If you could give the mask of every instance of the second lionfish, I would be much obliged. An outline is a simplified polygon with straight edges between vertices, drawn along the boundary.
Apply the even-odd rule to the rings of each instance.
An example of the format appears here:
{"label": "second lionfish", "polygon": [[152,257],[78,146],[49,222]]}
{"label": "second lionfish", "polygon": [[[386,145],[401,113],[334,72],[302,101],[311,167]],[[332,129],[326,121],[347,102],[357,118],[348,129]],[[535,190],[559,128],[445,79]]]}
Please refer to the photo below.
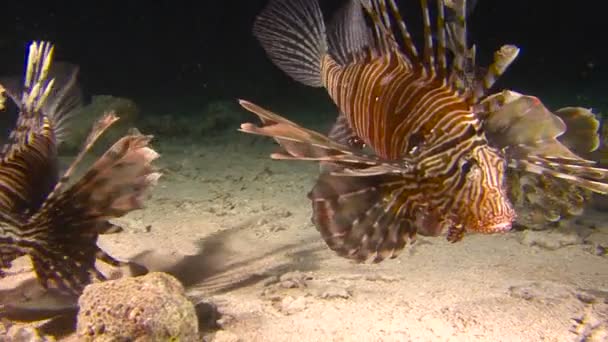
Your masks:
{"label": "second lionfish", "polygon": [[465,232],[496,233],[510,230],[516,213],[507,195],[508,184],[505,178],[508,169],[547,176],[601,193],[608,192],[607,170],[595,167],[593,162],[580,158],[558,140],[566,128],[563,120],[549,111],[535,98],[507,91],[489,96],[489,90],[520,52],[515,46],[505,45],[495,53],[493,63],[482,76],[476,75],[474,48],[468,48],[466,41],[466,0],[437,0],[436,27],[433,31],[427,1],[421,0],[425,48],[419,53],[394,0],[348,0],[327,28],[317,0],[272,0],[255,21],[254,33],[274,63],[294,79],[310,86],[325,87],[341,112],[328,137],[303,128],[267,110],[245,101],[240,103],[262,119],[262,127],[248,123],[241,126],[241,131],[274,137],[285,151],[272,155],[278,159],[316,160],[322,163],[321,174],[309,195],[313,208],[313,221],[328,245],[340,255],[360,261],[372,258],[376,262],[396,256],[416,234],[438,235],[447,230],[447,239],[452,242],[460,241]]}
{"label": "second lionfish", "polygon": [[70,182],[70,178],[85,154],[104,131],[119,118],[113,113],[108,113],[99,119],[88,136],[81,151],[63,174],[59,171],[58,146],[69,130],[70,113],[79,105],[80,93],[76,84],[76,68],[65,64],[52,63],[53,46],[45,42],[30,44],[28,60],[24,82],[18,86],[13,82],[3,82],[7,92],[19,109],[17,122],[0,154],[0,278],[16,257],[26,255],[30,257],[39,282],[46,288],[53,288],[65,293],[78,295],[93,277],[104,280],[104,275],[97,270],[95,263],[99,260],[115,265],[122,264],[97,246],[98,234],[117,232],[120,228],[110,223],[109,219],[122,216],[133,210],[141,208],[145,191],[155,184],[160,175],[150,164],[159,155],[148,146],[151,136],[145,136],[133,131],[119,140],[92,165],[80,179]]}

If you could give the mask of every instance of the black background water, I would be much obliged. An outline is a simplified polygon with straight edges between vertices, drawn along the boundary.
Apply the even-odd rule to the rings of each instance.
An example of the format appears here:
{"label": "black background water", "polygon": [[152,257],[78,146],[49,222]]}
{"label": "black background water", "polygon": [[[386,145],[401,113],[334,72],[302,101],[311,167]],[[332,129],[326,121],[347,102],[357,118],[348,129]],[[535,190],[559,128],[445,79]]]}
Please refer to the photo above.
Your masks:
{"label": "black background water", "polygon": [[[177,1],[3,1],[0,11],[0,74],[21,73],[27,44],[34,39],[52,40],[57,46],[57,57],[80,65],[82,82],[89,93],[123,96],[135,99],[140,103],[159,104],[170,107],[190,102],[200,104],[210,99],[243,97],[260,101],[301,99],[300,95],[314,99],[323,93],[295,83],[272,65],[250,33],[255,15],[264,7],[265,0]],[[603,92],[608,76],[608,54],[606,50],[604,1],[499,0],[480,0],[470,22],[470,33],[482,61],[486,61],[500,44],[512,43],[521,47],[520,57],[499,85],[541,96],[558,105],[577,104],[594,107],[606,107]],[[420,14],[417,0],[404,0],[401,6],[408,20],[414,20],[410,28],[418,26]],[[340,0],[326,0],[323,5],[331,9],[339,5]]]}

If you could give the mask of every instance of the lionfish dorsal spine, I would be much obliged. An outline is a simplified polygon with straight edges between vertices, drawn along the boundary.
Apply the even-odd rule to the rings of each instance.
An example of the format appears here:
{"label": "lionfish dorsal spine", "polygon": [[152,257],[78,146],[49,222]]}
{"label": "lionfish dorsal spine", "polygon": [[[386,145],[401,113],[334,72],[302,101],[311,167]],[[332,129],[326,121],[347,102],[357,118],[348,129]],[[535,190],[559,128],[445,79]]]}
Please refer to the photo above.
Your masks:
{"label": "lionfish dorsal spine", "polygon": [[54,83],[54,79],[48,79],[49,72],[53,56],[54,46],[47,42],[32,42],[30,45],[30,53],[29,53],[21,105],[25,114],[30,115],[34,115],[40,111],[51,91]]}
{"label": "lionfish dorsal spine", "polygon": [[495,52],[493,62],[488,69],[488,70],[483,78],[482,82],[477,82],[474,91],[474,102],[476,103],[483,97],[484,97],[493,86],[497,80],[515,60],[519,53],[519,49],[514,45],[503,45],[499,50]]}
{"label": "lionfish dorsal spine", "polygon": [[446,79],[447,75],[446,37],[445,14],[445,10],[443,4],[443,0],[437,0],[437,62],[438,74],[441,79]]}
{"label": "lionfish dorsal spine", "polygon": [[435,75],[436,72],[435,67],[435,55],[434,51],[432,31],[429,11],[428,4],[428,0],[421,0],[421,5],[423,22],[424,38],[424,61],[427,68],[431,75]]}
{"label": "lionfish dorsal spine", "polygon": [[451,70],[449,78],[452,85],[462,93],[466,92],[466,84],[463,80],[463,76],[465,72],[465,58],[467,50],[467,33],[466,10],[466,0],[457,0],[445,1],[440,0],[440,2],[444,2],[445,6],[449,6],[454,13],[455,21],[449,24],[448,27],[451,38],[453,58]]}

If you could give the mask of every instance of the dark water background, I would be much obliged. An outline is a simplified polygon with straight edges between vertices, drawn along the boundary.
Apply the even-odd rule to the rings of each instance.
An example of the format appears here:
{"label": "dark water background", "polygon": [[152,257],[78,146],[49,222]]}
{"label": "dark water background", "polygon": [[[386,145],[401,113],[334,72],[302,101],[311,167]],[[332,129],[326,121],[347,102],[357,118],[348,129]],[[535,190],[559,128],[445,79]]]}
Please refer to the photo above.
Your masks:
{"label": "dark water background", "polygon": [[[6,1],[2,4],[0,24],[0,74],[21,73],[27,44],[34,39],[52,40],[55,44],[57,57],[81,65],[81,79],[87,92],[93,94],[110,94],[134,99],[147,115],[163,114],[178,108],[185,112],[199,108],[210,101],[220,99],[247,98],[263,103],[288,103],[292,106],[330,106],[324,92],[296,84],[271,64],[251,34],[251,26],[255,16],[265,4],[266,0],[178,1],[110,1]],[[606,16],[602,1],[513,0],[509,1],[480,0],[469,22],[470,37],[478,46],[478,54],[483,64],[489,60],[494,50],[506,42],[521,46],[521,55],[498,85],[539,96],[551,106],[578,105],[608,110],[605,92],[608,79],[608,58],[604,24]],[[418,0],[405,0],[400,3],[411,30],[417,31],[420,15]],[[330,14],[343,0],[320,0]]]}

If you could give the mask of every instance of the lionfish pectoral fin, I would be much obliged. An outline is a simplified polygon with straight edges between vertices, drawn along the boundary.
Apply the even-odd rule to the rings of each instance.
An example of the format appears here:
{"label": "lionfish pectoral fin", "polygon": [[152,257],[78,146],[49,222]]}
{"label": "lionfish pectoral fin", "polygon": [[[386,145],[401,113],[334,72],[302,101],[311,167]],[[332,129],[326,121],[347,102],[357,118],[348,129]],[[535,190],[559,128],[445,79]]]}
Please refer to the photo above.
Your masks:
{"label": "lionfish pectoral fin", "polygon": [[95,254],[98,248],[93,242],[87,239],[82,238],[69,241],[83,244],[79,246],[64,246],[64,248],[48,247],[41,244],[37,245],[32,245],[30,255],[35,273],[40,284],[46,289],[52,288],[65,294],[72,295],[76,297],[80,295],[85,286],[91,282],[91,274],[97,279],[105,280],[105,277],[94,267],[88,267],[84,265],[95,264]]}
{"label": "lionfish pectoral fin", "polygon": [[28,226],[37,233],[29,238],[29,252],[40,281],[44,286],[52,283],[63,291],[78,294],[90,281],[91,275],[103,280],[103,276],[95,267],[96,258],[114,265],[122,264],[109,256],[97,246],[97,235],[116,229],[106,220],[123,216],[132,211],[143,207],[143,199],[146,193],[157,181],[160,175],[151,164],[159,155],[148,146],[152,137],[139,134],[131,134],[123,137],[117,142],[94,163],[81,179],[63,191],[55,193],[30,220]]}
{"label": "lionfish pectoral fin", "polygon": [[76,170],[82,160],[87,153],[93,146],[100,136],[114,123],[119,120],[119,119],[114,112],[107,112],[95,122],[86,139],[84,144],[77,155],[65,171],[60,179],[55,186],[48,198],[52,198],[61,192],[65,185],[69,182],[72,175]]}
{"label": "lionfish pectoral fin", "polygon": [[558,221],[563,218],[578,216],[582,214],[588,201],[592,198],[592,192],[563,179],[521,171],[516,169],[509,169],[505,180],[509,198],[517,213],[515,224],[529,228],[544,227],[548,224]]}
{"label": "lionfish pectoral fin", "polygon": [[446,238],[448,242],[454,243],[457,242],[461,241],[464,237],[465,232],[465,228],[462,226],[451,226],[448,230]]}
{"label": "lionfish pectoral fin", "polygon": [[385,162],[374,156],[365,154],[357,148],[352,148],[334,141],[326,136],[311,130],[306,129],[270,111],[244,100],[238,102],[246,109],[257,115],[262,120],[262,127],[251,123],[246,123],[242,124],[239,130],[245,133],[267,136],[275,139],[285,151],[285,153],[275,153],[271,156],[275,159],[308,160],[326,162],[350,163],[361,167],[383,165]]}
{"label": "lionfish pectoral fin", "polygon": [[362,168],[349,168],[347,164],[341,164],[339,169],[330,171],[330,173],[335,176],[355,176],[362,177],[375,176],[387,174],[401,174],[406,173],[410,170],[411,164],[401,164],[385,162],[385,163],[373,166]]}
{"label": "lionfish pectoral fin", "polygon": [[390,175],[383,175],[366,177],[348,176],[336,176],[325,173],[320,175],[313,189],[309,194],[313,208],[313,216],[312,220],[328,246],[340,256],[361,262],[373,258],[373,262],[379,262],[387,258],[395,258],[405,246],[407,242],[414,239],[416,231],[412,218],[406,216],[401,209],[406,199],[403,198],[403,188],[404,179],[398,176]]}
{"label": "lionfish pectoral fin", "polygon": [[509,159],[509,166],[518,170],[539,175],[544,175],[556,178],[600,194],[608,194],[608,169],[601,168],[593,166],[593,162],[582,159],[577,159],[557,158],[550,156],[544,156],[532,155],[522,159]]}

